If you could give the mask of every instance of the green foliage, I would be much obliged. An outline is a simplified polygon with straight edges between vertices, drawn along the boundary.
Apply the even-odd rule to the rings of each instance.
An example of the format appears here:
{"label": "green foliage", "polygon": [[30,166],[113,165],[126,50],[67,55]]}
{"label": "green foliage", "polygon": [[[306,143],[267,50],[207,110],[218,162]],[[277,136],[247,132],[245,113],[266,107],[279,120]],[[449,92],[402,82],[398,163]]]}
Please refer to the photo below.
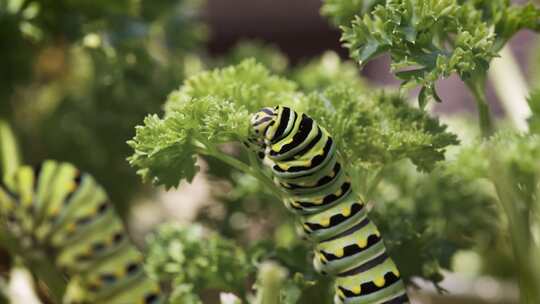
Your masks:
{"label": "green foliage", "polygon": [[287,80],[273,75],[262,65],[253,60],[245,60],[239,64],[229,67],[201,73],[188,79],[181,88],[170,96],[165,106],[167,116],[180,111],[184,105],[194,99],[205,97],[210,97],[235,103],[250,112],[254,112],[265,105],[271,104],[290,103],[296,88],[295,84]]}
{"label": "green foliage", "polygon": [[249,40],[247,41],[241,41],[223,58],[218,58],[218,62],[220,66],[224,66],[234,64],[238,64],[249,58],[253,58],[258,62],[262,64],[273,72],[280,74],[285,73],[289,64],[288,59],[285,54],[280,51],[277,46],[270,45],[257,40]]}
{"label": "green foliage", "polygon": [[129,160],[131,165],[140,168],[139,173],[146,179],[167,187],[176,186],[182,178],[190,180],[196,172],[194,152],[216,156],[222,154],[217,145],[232,141],[242,141],[246,139],[250,117],[249,113],[255,111],[264,105],[281,103],[294,98],[295,85],[291,82],[272,75],[261,65],[252,60],[247,60],[236,66],[202,73],[188,79],[182,87],[170,95],[165,107],[167,113],[161,121],[156,115],[145,118],[145,125],[137,128],[135,138],[128,143],[136,151]]}
{"label": "green foliage", "polygon": [[[147,117],[144,126],[138,127],[136,136],[129,143],[135,152],[130,159],[131,166],[139,168],[139,172],[145,179],[167,187],[176,186],[181,179],[191,180],[196,171],[194,154],[209,155],[230,162],[217,145],[233,141],[242,142],[248,138],[249,114],[264,106],[288,105],[300,111],[305,111],[331,131],[341,150],[352,164],[361,167],[378,167],[408,157],[422,170],[430,170],[436,161],[443,160],[444,147],[457,143],[455,136],[445,132],[445,127],[420,110],[411,107],[398,95],[380,93],[372,94],[358,93],[360,83],[357,77],[351,74],[342,77],[350,80],[342,85],[329,88],[323,92],[306,95],[296,91],[295,83],[272,75],[261,65],[249,60],[238,65],[199,74],[187,80],[179,90],[171,94],[166,104],[166,115],[162,120],[155,116]],[[317,80],[311,83],[314,88],[328,86],[335,81]],[[255,168],[247,169],[243,164],[236,161],[233,166],[248,173],[254,173]],[[350,89],[343,85],[357,83]]]}
{"label": "green foliage", "polygon": [[447,169],[443,164],[429,174],[417,174],[408,163],[401,163],[388,170],[374,197],[376,204],[373,214],[375,221],[385,236],[385,241],[405,278],[416,276],[426,278],[436,283],[443,278],[442,269],[449,269],[452,256],[460,249],[475,249],[481,251],[492,250],[491,245],[496,238],[498,230],[498,214],[496,210],[496,200],[488,184],[484,181],[473,178],[469,178]]}
{"label": "green foliage", "polygon": [[446,132],[446,127],[424,112],[408,105],[406,101],[400,95],[381,92],[361,95],[356,91],[344,86],[338,86],[329,88],[321,93],[314,93],[309,96],[308,112],[320,121],[330,131],[345,159],[345,163],[350,164],[351,168],[365,167],[375,169],[402,159],[410,159],[421,171],[428,171],[432,169],[437,161],[443,160],[445,148],[458,143],[456,136]]}
{"label": "green foliage", "polygon": [[[424,107],[429,97],[439,101],[435,88],[436,81],[456,73],[466,82],[475,83],[484,79],[490,62],[510,37],[523,28],[539,30],[540,10],[531,4],[524,6],[511,6],[508,0],[487,1],[427,0],[388,0],[369,11],[358,10],[355,19],[349,24],[344,25],[342,38],[352,57],[362,65],[382,53],[389,53],[392,58],[392,69],[398,78],[404,80],[404,86],[418,85],[422,87],[419,103]],[[328,14],[332,20],[348,20],[350,11],[335,10]],[[345,5],[351,1],[336,1]],[[334,2],[330,1],[327,6]]]}
{"label": "green foliage", "polygon": [[496,189],[500,204],[508,222],[508,228],[520,289],[520,297],[524,303],[535,303],[540,301],[540,292],[537,287],[540,280],[540,243],[536,236],[539,232],[538,220],[540,213],[540,165],[538,161],[540,154],[540,138],[536,135],[519,135],[507,133],[503,133],[494,138],[486,154],[490,157],[489,177]]}
{"label": "green foliage", "polygon": [[351,61],[345,61],[340,58],[338,54],[333,51],[327,51],[311,60],[297,64],[291,67],[288,66],[288,60],[285,55],[277,48],[258,41],[244,41],[235,46],[230,53],[226,55],[224,59],[218,59],[218,65],[224,67],[225,63],[232,64],[239,64],[247,58],[253,58],[258,62],[274,73],[288,77],[297,83],[299,88],[304,91],[309,91],[322,90],[327,87],[336,84],[344,84],[359,90],[366,89],[365,81],[360,75],[358,67]]}
{"label": "green foliage", "polygon": [[0,52],[0,70],[10,72],[1,74],[0,89],[0,114],[9,120],[19,135],[23,153],[29,163],[36,163],[45,158],[54,158],[72,162],[84,170],[92,173],[108,188],[114,201],[124,203],[139,192],[139,181],[124,159],[130,154],[126,142],[133,134],[133,128],[147,113],[159,111],[163,98],[184,78],[185,56],[204,39],[205,29],[197,20],[199,1],[185,0],[133,1],[95,1],[90,4],[83,1],[32,1],[0,0],[0,41],[9,42]]}
{"label": "green foliage", "polygon": [[338,84],[344,85],[359,91],[366,89],[365,81],[360,77],[358,69],[354,63],[350,61],[344,61],[339,58],[339,55],[334,52],[328,51],[321,55],[321,56],[295,68],[291,72],[291,78],[298,83],[301,89],[309,92],[310,91],[322,90],[330,86]]}
{"label": "green foliage", "polygon": [[157,232],[148,238],[149,249],[146,264],[148,272],[157,278],[168,282],[172,288],[171,303],[202,303],[196,294],[208,288],[238,292],[242,296],[245,280],[251,270],[247,257],[243,250],[231,241],[222,238],[216,234],[205,232],[202,226],[196,225],[185,227],[173,223],[161,225]]}

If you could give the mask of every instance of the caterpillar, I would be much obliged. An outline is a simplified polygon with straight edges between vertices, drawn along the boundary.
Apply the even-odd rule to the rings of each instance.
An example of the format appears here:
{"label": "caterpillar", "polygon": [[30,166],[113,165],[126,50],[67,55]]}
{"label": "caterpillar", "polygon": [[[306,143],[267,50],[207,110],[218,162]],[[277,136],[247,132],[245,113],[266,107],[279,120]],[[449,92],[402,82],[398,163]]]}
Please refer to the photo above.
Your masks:
{"label": "caterpillar", "polygon": [[88,174],[81,172],[71,164],[46,161],[37,167],[22,166],[1,182],[0,187],[0,225],[17,240],[23,259],[46,260],[52,261],[55,267],[60,270],[69,284],[63,302],[72,304],[93,303],[128,304],[134,303],[147,304],[165,303],[158,283],[150,279],[145,273],[142,267],[142,255],[128,238],[121,220],[115,212],[103,188]]}
{"label": "caterpillar", "polygon": [[313,263],[317,272],[335,277],[335,291],[334,302],[348,304],[397,304],[410,302],[396,265],[388,255],[379,231],[367,215],[366,206],[352,188],[350,178],[337,150],[336,145],[327,131],[309,116],[284,106],[263,108],[251,117],[250,135],[246,145],[262,158],[264,166],[269,168],[276,184],[287,194],[284,203],[287,208],[299,215],[301,228],[306,237],[315,243]]}

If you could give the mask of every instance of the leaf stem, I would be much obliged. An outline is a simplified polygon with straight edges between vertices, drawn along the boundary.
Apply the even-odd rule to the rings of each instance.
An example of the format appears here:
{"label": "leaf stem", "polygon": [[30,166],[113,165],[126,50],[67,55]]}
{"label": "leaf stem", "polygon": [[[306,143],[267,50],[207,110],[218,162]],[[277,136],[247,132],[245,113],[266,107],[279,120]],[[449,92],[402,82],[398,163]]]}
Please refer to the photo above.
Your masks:
{"label": "leaf stem", "polygon": [[486,138],[493,134],[494,129],[493,124],[491,117],[489,105],[486,96],[485,88],[486,86],[486,75],[477,75],[465,81],[465,83],[468,87],[473,95],[475,99],[478,113],[479,121],[481,132],[483,137]]}
{"label": "leaf stem", "polygon": [[221,161],[238,170],[251,175],[265,185],[265,189],[269,190],[273,194],[279,198],[282,198],[282,193],[275,185],[270,178],[260,172],[260,168],[255,168],[219,150],[212,145],[208,144],[204,147],[198,147],[196,150],[197,153],[213,157]]}
{"label": "leaf stem", "polygon": [[378,170],[374,177],[371,179],[367,188],[366,195],[366,201],[370,201],[373,194],[382,180],[384,176],[384,173],[386,166],[384,166],[379,169]]}
{"label": "leaf stem", "polygon": [[257,298],[255,302],[257,304],[281,304],[281,289],[287,275],[286,270],[275,262],[268,261],[261,264],[259,268],[258,280],[257,285],[258,285],[257,292]]}
{"label": "leaf stem", "polygon": [[525,304],[540,303],[540,292],[537,288],[538,282],[540,282],[540,272],[538,269],[538,258],[535,256],[536,250],[530,228],[530,203],[523,201],[515,186],[515,181],[512,177],[510,172],[502,163],[494,152],[490,158],[490,178],[494,185],[502,209],[508,220],[508,227],[513,254],[518,271],[518,281],[520,288],[520,303]]}

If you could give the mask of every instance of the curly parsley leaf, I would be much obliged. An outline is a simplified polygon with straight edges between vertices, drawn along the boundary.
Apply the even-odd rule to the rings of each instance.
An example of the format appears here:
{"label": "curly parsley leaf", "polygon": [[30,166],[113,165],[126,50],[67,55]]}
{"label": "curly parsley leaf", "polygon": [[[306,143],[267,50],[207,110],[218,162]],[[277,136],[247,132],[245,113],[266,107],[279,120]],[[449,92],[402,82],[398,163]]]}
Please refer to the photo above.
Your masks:
{"label": "curly parsley leaf", "polygon": [[[470,1],[448,0],[391,0],[381,1],[370,9],[364,9],[362,1],[338,0],[328,0],[325,5],[326,11],[331,21],[341,23],[343,32],[342,40],[350,52],[351,57],[362,65],[381,54],[389,53],[392,59],[392,70],[406,87],[417,85],[423,87],[419,102],[423,107],[429,99],[439,100],[435,87],[436,81],[456,73],[466,82],[474,82],[484,78],[491,61],[508,40],[519,30],[526,29],[539,30],[540,10],[531,3],[521,6],[511,5],[509,0],[478,0]],[[356,16],[350,22],[350,9],[356,7]]]}
{"label": "curly parsley leaf", "polygon": [[347,162],[356,167],[376,168],[403,159],[409,159],[422,171],[430,171],[434,166],[436,162],[444,159],[445,147],[459,143],[457,137],[453,134],[446,132],[446,127],[423,111],[410,106],[402,96],[392,93],[380,92],[361,94],[345,86],[333,86],[321,93],[314,93],[309,96],[308,108],[307,112],[314,116],[324,126],[330,131]]}

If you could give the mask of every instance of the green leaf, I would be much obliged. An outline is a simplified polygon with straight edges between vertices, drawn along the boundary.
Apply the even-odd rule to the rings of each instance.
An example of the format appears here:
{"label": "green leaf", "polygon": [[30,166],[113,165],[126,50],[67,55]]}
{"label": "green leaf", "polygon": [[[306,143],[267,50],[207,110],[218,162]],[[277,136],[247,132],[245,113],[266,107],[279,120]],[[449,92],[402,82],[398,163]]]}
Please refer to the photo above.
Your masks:
{"label": "green leaf", "polygon": [[419,106],[421,109],[425,109],[426,104],[427,105],[429,97],[428,94],[429,89],[425,86],[423,86],[420,91],[419,94],[418,100],[419,104]]}

